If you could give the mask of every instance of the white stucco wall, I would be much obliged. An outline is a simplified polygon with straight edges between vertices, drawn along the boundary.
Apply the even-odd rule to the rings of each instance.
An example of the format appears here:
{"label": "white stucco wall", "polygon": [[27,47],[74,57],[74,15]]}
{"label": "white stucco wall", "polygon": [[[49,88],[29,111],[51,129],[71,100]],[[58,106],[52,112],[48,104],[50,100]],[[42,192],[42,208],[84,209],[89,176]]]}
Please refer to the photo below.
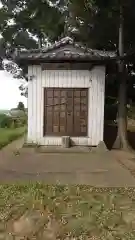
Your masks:
{"label": "white stucco wall", "polygon": [[88,88],[88,137],[80,137],[72,138],[73,142],[77,145],[85,145],[96,146],[99,142],[103,140],[104,111],[104,103],[105,81],[105,67],[99,66],[94,67],[91,71],[85,70],[46,70],[42,71],[40,66],[29,66],[28,71],[28,75],[30,76],[34,75],[36,77],[31,81],[29,81],[28,88],[28,136],[27,141],[30,143],[35,143],[43,145],[61,145],[61,137],[51,137],[47,136],[43,137],[43,133],[44,119],[43,115],[44,113],[44,87],[77,88]]}

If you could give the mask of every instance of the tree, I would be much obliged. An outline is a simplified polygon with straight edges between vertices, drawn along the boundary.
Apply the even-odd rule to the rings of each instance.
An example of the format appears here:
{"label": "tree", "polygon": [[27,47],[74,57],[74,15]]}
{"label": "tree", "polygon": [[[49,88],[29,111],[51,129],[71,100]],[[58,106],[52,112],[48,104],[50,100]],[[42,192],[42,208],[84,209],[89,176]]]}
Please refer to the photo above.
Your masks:
{"label": "tree", "polygon": [[19,110],[25,111],[25,107],[23,102],[19,102],[17,108]]}
{"label": "tree", "polygon": [[61,35],[64,30],[64,20],[62,12],[55,6],[57,4],[51,5],[49,1],[37,0],[29,0],[31,1],[25,0],[22,1],[18,0],[12,0],[8,1],[6,0],[2,0],[3,7],[0,10],[0,31],[2,38],[0,41],[0,63],[1,69],[7,70],[9,72],[13,75],[13,77],[17,78],[21,81],[20,85],[21,95],[27,96],[27,81],[24,80],[28,80],[27,72],[22,71],[14,62],[11,56],[13,52],[17,49],[40,48],[57,39]]}
{"label": "tree", "polygon": [[[123,61],[119,61],[118,64],[118,73],[120,84],[119,90],[119,94],[118,99],[119,99],[118,112],[118,133],[116,141],[114,145],[114,146],[119,148],[120,147],[126,150],[130,147],[129,146],[127,138],[127,102],[126,97],[127,99],[126,91],[127,77],[125,65]],[[123,57],[124,55],[124,19],[123,6],[121,2],[120,6],[120,10],[119,29],[119,56]]]}
{"label": "tree", "polygon": [[[16,0],[12,1],[2,0],[3,7],[3,11],[6,12],[7,20],[1,26],[1,34],[12,47],[13,48],[18,47],[33,48],[44,45],[49,41],[53,41],[57,39],[59,34],[60,36],[64,29],[64,22],[63,15],[59,9],[52,5],[50,1],[44,0]],[[8,23],[10,18],[10,24]],[[22,41],[22,37],[23,39],[25,41]]]}
{"label": "tree", "polygon": [[[44,47],[48,44],[56,40],[65,34],[68,34],[78,41],[83,42],[87,47],[105,50],[112,50],[117,53],[118,57],[129,56],[126,60],[117,63],[117,70],[113,74],[119,88],[119,99],[118,138],[122,148],[128,148],[126,129],[126,97],[127,79],[128,81],[128,86],[133,84],[134,78],[131,71],[135,70],[135,64],[134,57],[131,57],[131,53],[135,53],[135,33],[133,30],[135,27],[135,1],[133,0],[125,1],[127,0],[109,0],[105,2],[104,0],[71,0],[67,1],[63,0],[56,1],[56,0],[49,1],[45,0],[10,0],[12,1],[2,0],[3,6],[1,10],[1,33],[3,38],[1,56],[10,56],[10,53],[17,48],[21,49],[23,48],[27,49],[31,48]],[[22,80],[27,77],[11,60],[4,66],[7,70],[14,74],[14,76]],[[22,84],[20,87],[21,91],[27,92],[25,87]],[[112,77],[108,70],[108,79]],[[12,23],[9,24],[9,19],[12,19]],[[37,38],[33,38],[34,35]]]}
{"label": "tree", "polygon": [[[73,9],[73,14],[70,14],[71,18],[73,18],[73,21],[78,30],[76,33],[83,36],[83,40],[89,45],[95,45],[97,48],[109,50],[112,49],[117,50],[118,57],[124,57],[125,53],[127,56],[130,51],[135,51],[135,33],[131,34],[131,25],[133,28],[134,16],[135,14],[134,1],[130,0],[131,1],[116,1],[118,0],[112,2],[111,0],[106,4],[101,0],[96,1],[91,3],[87,1],[81,1],[81,9],[80,6],[80,2],[77,8],[78,1],[71,2],[75,6]],[[122,60],[117,63],[118,69],[117,79],[119,87],[119,91],[118,98],[119,102],[118,109],[118,134],[117,139],[115,145],[119,143],[119,147],[123,148],[126,151],[129,147],[127,136],[127,108],[126,110],[127,104],[126,97],[127,83],[129,71],[129,62],[125,62]],[[128,28],[126,34],[124,34],[124,29],[127,24]],[[90,30],[88,34],[84,34],[88,32],[87,28]],[[130,11],[131,16],[128,15]],[[131,63],[134,65],[134,62]],[[110,32],[109,27],[111,30]],[[119,24],[116,23],[119,22]]]}

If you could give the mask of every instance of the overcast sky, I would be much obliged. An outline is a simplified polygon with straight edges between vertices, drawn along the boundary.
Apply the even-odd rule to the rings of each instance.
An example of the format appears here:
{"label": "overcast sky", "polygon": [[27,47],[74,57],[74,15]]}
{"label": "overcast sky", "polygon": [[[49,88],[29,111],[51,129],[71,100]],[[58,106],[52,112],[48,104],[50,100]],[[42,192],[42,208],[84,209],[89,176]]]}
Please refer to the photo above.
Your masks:
{"label": "overcast sky", "polygon": [[[27,100],[26,98],[21,96],[20,92],[18,87],[20,86],[20,81],[16,79],[13,79],[11,75],[5,71],[1,71],[0,69],[0,110],[2,109],[6,110],[17,107],[18,102],[21,101],[25,104],[25,107],[27,107]],[[2,7],[1,0],[0,2],[0,8]]]}
{"label": "overcast sky", "polygon": [[25,107],[27,107],[27,99],[24,97],[22,97],[18,88],[20,85],[20,84],[19,80],[12,78],[12,76],[8,73],[4,71],[0,71],[0,109],[9,109],[17,107],[18,102],[21,101],[25,104]]}

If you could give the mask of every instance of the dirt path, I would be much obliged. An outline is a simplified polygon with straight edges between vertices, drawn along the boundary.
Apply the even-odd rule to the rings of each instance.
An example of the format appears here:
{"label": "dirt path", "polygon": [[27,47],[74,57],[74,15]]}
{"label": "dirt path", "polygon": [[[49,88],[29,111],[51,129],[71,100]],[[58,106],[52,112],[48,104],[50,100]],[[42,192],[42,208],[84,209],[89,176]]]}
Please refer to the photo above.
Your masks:
{"label": "dirt path", "polygon": [[24,141],[24,137],[22,137],[12,142],[6,146],[1,150],[1,152],[14,151],[15,149],[19,149],[22,148]]}
{"label": "dirt path", "polygon": [[3,166],[7,165],[7,168],[10,169],[9,165],[8,167],[8,162],[11,163],[11,159],[14,155],[15,157],[15,152],[16,152],[20,149],[21,149],[24,143],[24,137],[22,137],[10,143],[6,146],[0,150],[0,171],[3,177],[4,177],[4,174],[2,170],[1,171],[2,167],[5,167]]}
{"label": "dirt path", "polygon": [[15,151],[22,148],[24,141],[24,137],[22,137],[10,143],[6,146],[0,150],[0,159],[4,157],[9,156]]}

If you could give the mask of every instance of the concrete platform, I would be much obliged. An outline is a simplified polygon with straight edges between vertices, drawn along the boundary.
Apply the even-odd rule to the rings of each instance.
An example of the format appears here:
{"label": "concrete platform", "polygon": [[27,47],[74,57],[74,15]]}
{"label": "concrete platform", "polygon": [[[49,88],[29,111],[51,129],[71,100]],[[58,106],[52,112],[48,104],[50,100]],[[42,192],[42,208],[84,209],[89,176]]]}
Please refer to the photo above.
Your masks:
{"label": "concrete platform", "polygon": [[48,184],[54,184],[58,183],[63,184],[85,184],[97,187],[135,187],[135,178],[131,175],[130,171],[123,167],[116,159],[111,152],[108,152],[100,154],[91,152],[87,153],[69,153],[37,153],[34,149],[24,148],[18,150],[18,152],[16,147],[15,151],[6,154],[6,152],[0,154],[0,183],[9,183],[17,181],[21,182],[36,181],[42,181]]}
{"label": "concrete platform", "polygon": [[41,153],[91,153],[89,152],[93,149],[88,147],[75,146],[67,148],[66,148],[59,146],[41,146],[36,148],[35,147],[35,151]]}

